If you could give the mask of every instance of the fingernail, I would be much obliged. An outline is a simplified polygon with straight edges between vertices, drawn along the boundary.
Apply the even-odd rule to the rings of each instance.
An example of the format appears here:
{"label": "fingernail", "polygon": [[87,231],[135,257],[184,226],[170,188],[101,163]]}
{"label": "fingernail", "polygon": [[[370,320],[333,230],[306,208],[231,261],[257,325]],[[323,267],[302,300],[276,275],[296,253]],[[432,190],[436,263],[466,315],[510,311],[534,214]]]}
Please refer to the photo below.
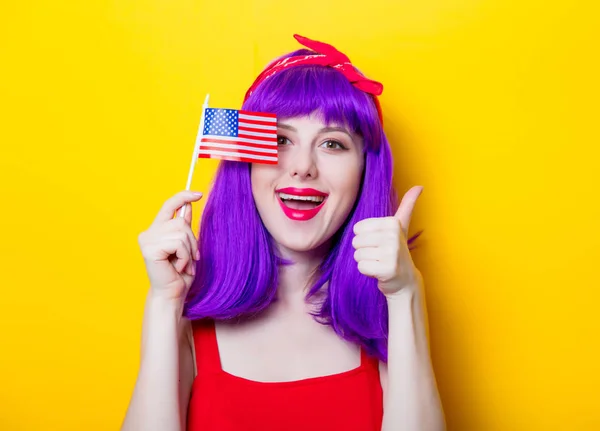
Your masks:
{"label": "fingernail", "polygon": [[204,194],[201,192],[193,192],[194,195],[198,196],[202,196]]}
{"label": "fingernail", "polygon": [[197,260],[201,259],[200,258],[200,253],[198,249],[195,254],[196,261]]}

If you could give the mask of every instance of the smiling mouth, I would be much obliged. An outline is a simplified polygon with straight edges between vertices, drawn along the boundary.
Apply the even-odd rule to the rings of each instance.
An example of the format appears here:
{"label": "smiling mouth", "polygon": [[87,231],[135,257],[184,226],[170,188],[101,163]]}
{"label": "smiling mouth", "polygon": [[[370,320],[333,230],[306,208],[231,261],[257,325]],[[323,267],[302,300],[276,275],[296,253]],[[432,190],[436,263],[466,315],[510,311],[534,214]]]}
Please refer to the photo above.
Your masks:
{"label": "smiling mouth", "polygon": [[277,194],[282,204],[289,208],[299,210],[310,210],[314,209],[319,206],[324,202],[325,198],[324,196],[303,196],[295,195],[284,193],[279,192]]}
{"label": "smiling mouth", "polygon": [[315,217],[323,207],[328,197],[326,193],[313,189],[302,189],[292,188],[281,189],[276,191],[277,199],[285,216],[294,221],[307,221]]}

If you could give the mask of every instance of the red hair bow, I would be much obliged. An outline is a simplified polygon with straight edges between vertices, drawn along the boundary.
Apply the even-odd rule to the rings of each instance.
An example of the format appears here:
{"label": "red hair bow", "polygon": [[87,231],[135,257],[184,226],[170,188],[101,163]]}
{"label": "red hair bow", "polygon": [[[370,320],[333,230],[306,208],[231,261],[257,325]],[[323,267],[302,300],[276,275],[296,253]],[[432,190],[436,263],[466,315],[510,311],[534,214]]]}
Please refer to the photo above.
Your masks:
{"label": "red hair bow", "polygon": [[354,67],[348,57],[331,45],[317,41],[295,34],[294,36],[297,41],[306,47],[316,52],[318,54],[301,55],[285,58],[277,61],[269,65],[256,79],[245,95],[244,102],[262,82],[277,73],[290,67],[306,65],[319,65],[334,68],[343,74],[351,84],[362,91],[372,95],[377,109],[380,121],[383,123],[382,111],[377,96],[381,95],[383,91],[383,85],[376,81],[367,78]]}

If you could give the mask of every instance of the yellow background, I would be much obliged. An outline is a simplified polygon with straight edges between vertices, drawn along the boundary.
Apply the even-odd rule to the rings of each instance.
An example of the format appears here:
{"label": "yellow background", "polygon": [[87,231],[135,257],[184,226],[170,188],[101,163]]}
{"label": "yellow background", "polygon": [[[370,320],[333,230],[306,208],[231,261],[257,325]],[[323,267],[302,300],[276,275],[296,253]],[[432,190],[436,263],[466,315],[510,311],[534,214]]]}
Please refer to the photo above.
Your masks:
{"label": "yellow background", "polygon": [[[600,430],[600,355],[598,351],[600,284],[597,247],[600,241],[598,105],[598,8],[592,1],[550,2],[535,0],[304,1],[290,2],[267,0],[217,2],[181,0],[30,2],[3,2],[0,13],[1,185],[0,430],[115,430],[120,425],[137,372],[140,324],[147,281],[137,244],[137,234],[146,228],[164,199],[184,187],[203,97],[210,91],[212,106],[237,108],[248,85],[269,59],[298,47],[291,35],[295,32],[339,46],[364,72],[384,83],[383,108],[397,163],[397,183],[401,191],[416,183],[425,185],[411,229],[427,229],[414,258],[426,277],[434,363],[450,431],[529,430]],[[216,163],[203,160],[196,169],[193,188],[206,191]]]}

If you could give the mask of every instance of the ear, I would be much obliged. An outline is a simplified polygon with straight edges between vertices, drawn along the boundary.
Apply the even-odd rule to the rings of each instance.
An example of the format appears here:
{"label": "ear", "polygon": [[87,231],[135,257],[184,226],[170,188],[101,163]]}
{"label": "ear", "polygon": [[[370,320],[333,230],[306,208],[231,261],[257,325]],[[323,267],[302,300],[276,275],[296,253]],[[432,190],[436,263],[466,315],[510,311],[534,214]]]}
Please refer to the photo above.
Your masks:
{"label": "ear", "polygon": [[400,221],[404,234],[408,235],[409,226],[414,208],[417,200],[421,194],[423,190],[423,186],[415,186],[405,193],[402,199],[397,211],[394,216],[396,218]]}

